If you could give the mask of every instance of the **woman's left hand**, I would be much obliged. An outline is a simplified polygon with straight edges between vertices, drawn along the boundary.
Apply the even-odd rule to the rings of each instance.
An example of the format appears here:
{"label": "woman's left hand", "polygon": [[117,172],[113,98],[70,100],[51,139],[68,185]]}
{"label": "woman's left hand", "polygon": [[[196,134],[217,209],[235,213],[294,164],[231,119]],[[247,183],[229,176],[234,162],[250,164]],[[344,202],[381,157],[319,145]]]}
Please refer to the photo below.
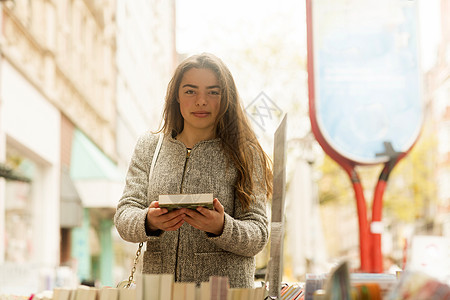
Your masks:
{"label": "woman's left hand", "polygon": [[203,231],[217,235],[221,235],[224,225],[224,208],[217,198],[214,198],[213,203],[214,209],[212,210],[203,207],[199,207],[195,210],[191,209],[187,209],[185,213],[185,222],[198,229]]}

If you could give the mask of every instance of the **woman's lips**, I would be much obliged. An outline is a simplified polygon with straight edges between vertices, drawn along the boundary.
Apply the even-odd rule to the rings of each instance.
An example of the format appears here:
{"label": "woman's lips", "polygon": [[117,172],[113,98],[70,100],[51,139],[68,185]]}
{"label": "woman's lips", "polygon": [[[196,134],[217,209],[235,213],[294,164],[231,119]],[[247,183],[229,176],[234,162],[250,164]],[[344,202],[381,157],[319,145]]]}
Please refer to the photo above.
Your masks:
{"label": "woman's lips", "polygon": [[193,115],[197,117],[202,118],[209,116],[210,114],[209,112],[201,111],[197,112],[192,112]]}

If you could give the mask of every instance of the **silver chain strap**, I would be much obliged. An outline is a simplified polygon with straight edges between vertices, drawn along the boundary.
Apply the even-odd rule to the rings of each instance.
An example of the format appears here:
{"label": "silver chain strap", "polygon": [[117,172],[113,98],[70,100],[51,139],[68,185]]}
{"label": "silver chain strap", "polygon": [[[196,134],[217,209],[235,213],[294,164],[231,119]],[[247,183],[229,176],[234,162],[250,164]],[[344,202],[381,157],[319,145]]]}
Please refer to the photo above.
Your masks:
{"label": "silver chain strap", "polygon": [[134,275],[140,254],[141,254],[141,250],[143,246],[143,242],[140,242],[139,245],[138,250],[137,248],[136,255],[134,261],[133,268],[132,266],[130,277],[129,275],[127,286],[126,284],[125,288],[130,288],[132,283],[133,283]]}
{"label": "silver chain strap", "polygon": [[[130,288],[133,283],[134,277],[134,275],[140,254],[141,254],[141,250],[143,246],[143,242],[140,242],[137,250],[130,276],[129,275],[128,281],[126,280],[121,281],[117,286],[119,288]],[[159,135],[158,142],[155,151],[150,168],[149,177],[149,181],[152,177],[153,169],[162,144],[164,135],[162,133],[160,134]]]}

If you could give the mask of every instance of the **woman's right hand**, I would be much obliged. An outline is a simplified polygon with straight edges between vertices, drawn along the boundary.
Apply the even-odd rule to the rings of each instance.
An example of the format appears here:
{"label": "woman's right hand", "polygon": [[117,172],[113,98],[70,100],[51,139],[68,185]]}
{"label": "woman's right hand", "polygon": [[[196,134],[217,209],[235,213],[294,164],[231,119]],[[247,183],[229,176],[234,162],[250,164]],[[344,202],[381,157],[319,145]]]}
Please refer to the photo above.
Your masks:
{"label": "woman's right hand", "polygon": [[166,208],[159,208],[159,201],[153,201],[150,205],[147,213],[146,220],[146,224],[147,228],[151,231],[161,230],[166,231],[174,231],[181,227],[184,223],[186,208],[172,210],[170,213]]}

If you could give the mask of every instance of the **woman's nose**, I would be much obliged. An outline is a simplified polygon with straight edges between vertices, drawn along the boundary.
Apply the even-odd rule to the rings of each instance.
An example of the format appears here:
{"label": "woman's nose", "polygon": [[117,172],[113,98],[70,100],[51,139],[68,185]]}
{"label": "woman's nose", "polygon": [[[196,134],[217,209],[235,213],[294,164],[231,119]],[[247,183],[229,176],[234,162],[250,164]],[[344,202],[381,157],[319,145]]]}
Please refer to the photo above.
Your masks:
{"label": "woman's nose", "polygon": [[207,101],[206,100],[206,94],[201,92],[199,93],[198,94],[196,102],[196,106],[202,106],[206,105]]}

